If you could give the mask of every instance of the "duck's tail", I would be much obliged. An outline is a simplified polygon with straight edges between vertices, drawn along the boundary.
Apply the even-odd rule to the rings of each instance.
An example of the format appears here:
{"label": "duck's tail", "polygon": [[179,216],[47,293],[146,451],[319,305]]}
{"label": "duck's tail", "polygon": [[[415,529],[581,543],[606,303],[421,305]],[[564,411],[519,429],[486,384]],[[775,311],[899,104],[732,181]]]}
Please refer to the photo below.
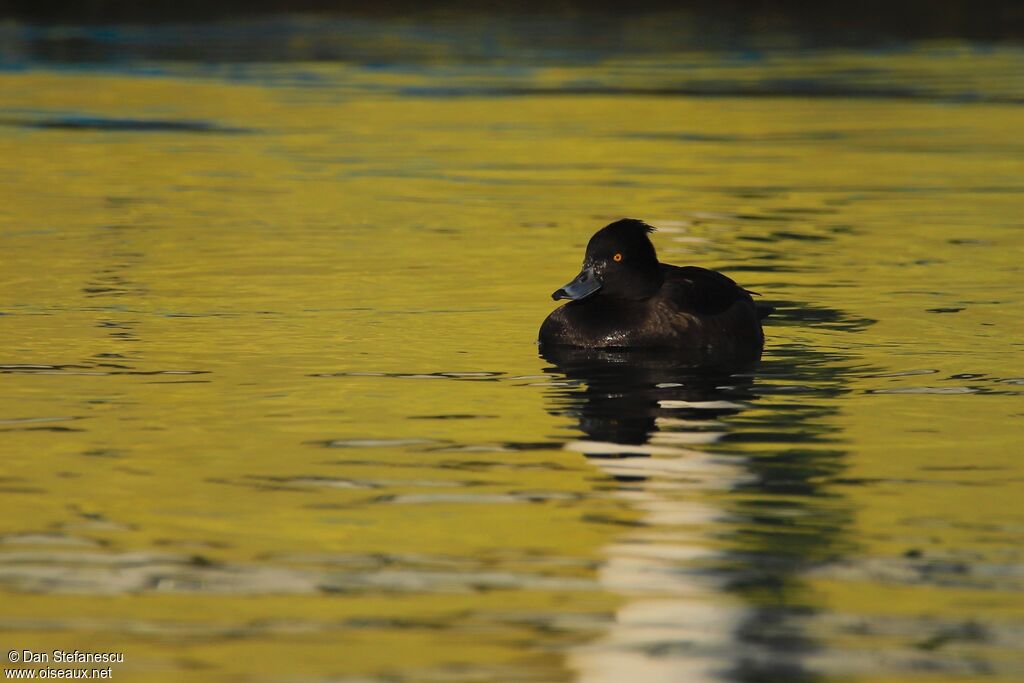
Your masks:
{"label": "duck's tail", "polygon": [[[772,314],[776,310],[775,307],[769,304],[760,302],[754,302],[755,309],[757,313],[759,320],[763,320]],[[761,296],[761,294],[752,290],[744,289],[743,291],[752,296]]]}

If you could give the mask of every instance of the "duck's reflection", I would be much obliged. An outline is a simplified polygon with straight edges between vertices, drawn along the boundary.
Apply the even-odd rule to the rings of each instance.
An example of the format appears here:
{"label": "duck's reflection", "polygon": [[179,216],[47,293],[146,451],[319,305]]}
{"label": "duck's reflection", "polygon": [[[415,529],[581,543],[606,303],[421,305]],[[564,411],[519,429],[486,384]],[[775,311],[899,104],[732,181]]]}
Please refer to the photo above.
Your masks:
{"label": "duck's reflection", "polygon": [[749,390],[753,382],[752,365],[695,366],[690,359],[660,352],[620,350],[597,350],[555,347],[542,349],[542,357],[554,365],[546,370],[579,384],[580,390],[556,393],[553,402],[556,411],[577,417],[579,430],[592,441],[624,445],[646,445],[658,431],[668,431],[683,416],[695,417],[703,421],[718,414],[733,412],[745,406],[744,402],[755,398]]}
{"label": "duck's reflection", "polygon": [[[816,606],[802,589],[801,571],[839,548],[848,516],[842,501],[820,506],[822,478],[840,468],[843,452],[820,444],[834,441],[827,398],[842,390],[835,359],[799,351],[750,367],[695,368],[687,359],[645,352],[548,349],[541,351],[557,381],[549,396],[549,410],[573,417],[580,437],[568,444],[620,482],[616,493],[642,512],[643,524],[608,547],[600,579],[605,588],[628,597],[605,637],[573,653],[572,662],[582,681],[702,681],[706,680],[801,681],[816,678],[806,660],[817,644],[806,625]],[[797,387],[786,382],[796,376],[807,382]],[[807,398],[788,399],[795,392]]]}

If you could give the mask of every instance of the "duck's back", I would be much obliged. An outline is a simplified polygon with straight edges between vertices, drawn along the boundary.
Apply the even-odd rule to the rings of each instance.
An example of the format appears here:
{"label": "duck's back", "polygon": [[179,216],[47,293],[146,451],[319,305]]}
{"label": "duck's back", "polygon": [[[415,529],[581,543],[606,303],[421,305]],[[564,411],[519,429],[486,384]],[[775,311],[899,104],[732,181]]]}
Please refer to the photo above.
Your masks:
{"label": "duck's back", "polygon": [[667,264],[661,264],[664,281],[660,294],[665,299],[672,302],[681,311],[698,315],[717,315],[725,312],[735,305],[754,304],[750,294],[730,278],[718,272],[694,266],[679,267]]}
{"label": "duck's back", "polygon": [[764,341],[760,320],[765,314],[756,305],[749,292],[722,273],[694,266],[680,267],[663,264],[664,284],[652,303],[654,309],[658,311],[663,325],[673,328],[672,336],[685,346],[699,348],[710,352],[747,357],[760,355]]}

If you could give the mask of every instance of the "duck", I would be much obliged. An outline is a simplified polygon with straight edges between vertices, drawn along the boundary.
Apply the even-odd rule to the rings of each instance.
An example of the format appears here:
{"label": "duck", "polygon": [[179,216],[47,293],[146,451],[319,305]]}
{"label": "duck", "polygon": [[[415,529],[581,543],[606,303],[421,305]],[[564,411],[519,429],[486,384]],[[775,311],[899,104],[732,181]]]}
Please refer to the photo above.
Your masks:
{"label": "duck", "polygon": [[550,313],[541,325],[538,342],[542,350],[557,347],[588,349],[647,349],[673,352],[699,361],[721,361],[738,362],[759,360],[764,347],[764,337],[761,321],[772,312],[772,306],[755,303],[753,296],[758,294],[744,288],[722,273],[696,266],[677,266],[660,262],[650,236],[656,229],[639,219],[622,218],[597,231],[588,242],[581,272],[570,282],[552,293],[552,299],[569,301]]}

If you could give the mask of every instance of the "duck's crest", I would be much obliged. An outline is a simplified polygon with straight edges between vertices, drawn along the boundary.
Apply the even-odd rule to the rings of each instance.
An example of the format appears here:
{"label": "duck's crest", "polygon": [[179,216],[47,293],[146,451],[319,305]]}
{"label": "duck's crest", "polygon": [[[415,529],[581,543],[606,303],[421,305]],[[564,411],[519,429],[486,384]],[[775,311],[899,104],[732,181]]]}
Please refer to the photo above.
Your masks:
{"label": "duck's crest", "polygon": [[610,224],[605,228],[616,228],[629,229],[629,228],[641,230],[646,234],[650,234],[656,231],[656,228],[639,219],[627,218],[623,218]]}

